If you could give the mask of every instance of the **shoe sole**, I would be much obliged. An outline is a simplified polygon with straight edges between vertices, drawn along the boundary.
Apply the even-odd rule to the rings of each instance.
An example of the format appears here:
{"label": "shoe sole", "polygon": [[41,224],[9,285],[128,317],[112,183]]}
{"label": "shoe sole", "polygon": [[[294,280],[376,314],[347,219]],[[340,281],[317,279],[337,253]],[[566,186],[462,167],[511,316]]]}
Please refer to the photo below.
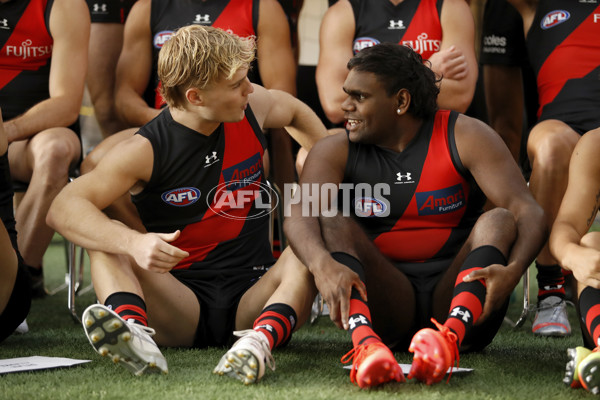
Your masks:
{"label": "shoe sole", "polygon": [[239,380],[246,385],[254,383],[258,380],[259,370],[259,361],[250,351],[242,349],[237,350],[231,350],[224,355],[213,372],[214,373],[221,376],[225,375]]}
{"label": "shoe sole", "polygon": [[145,360],[132,350],[128,343],[131,339],[131,332],[127,324],[103,308],[92,308],[85,311],[82,319],[86,335],[97,353],[104,357],[109,357],[115,364],[120,363],[126,368],[136,375],[141,375],[145,372],[158,373],[167,373],[167,371],[159,369],[153,357],[149,360]]}
{"label": "shoe sole", "polygon": [[564,383],[572,388],[578,388],[582,386],[579,380],[579,377],[577,369],[581,361],[587,357],[591,352],[589,349],[580,346],[575,348],[569,348],[567,351],[568,361],[566,365],[565,375],[563,379],[563,383]]}
{"label": "shoe sole", "polygon": [[581,362],[578,368],[579,381],[586,390],[596,395],[600,393],[600,353],[592,353]]}
{"label": "shoe sole", "polygon": [[567,337],[571,335],[571,332],[557,331],[550,331],[544,332],[536,331],[532,331],[532,332],[534,336],[545,337]]}
{"label": "shoe sole", "polygon": [[425,328],[415,334],[408,351],[415,353],[408,378],[414,378],[429,385],[440,382],[445,376],[448,370],[452,365],[452,354],[448,348],[444,338],[440,333],[429,328]]}

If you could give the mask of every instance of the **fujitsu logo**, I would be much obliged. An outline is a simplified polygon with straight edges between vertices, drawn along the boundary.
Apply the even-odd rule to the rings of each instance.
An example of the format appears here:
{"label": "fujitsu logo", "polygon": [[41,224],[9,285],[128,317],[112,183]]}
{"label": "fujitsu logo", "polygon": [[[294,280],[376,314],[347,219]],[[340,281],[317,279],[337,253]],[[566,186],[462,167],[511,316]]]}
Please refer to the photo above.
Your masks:
{"label": "fujitsu logo", "polygon": [[39,58],[48,55],[52,54],[52,45],[38,46],[32,46],[33,43],[31,39],[28,39],[19,46],[9,45],[6,46],[6,55],[11,56],[18,57],[23,59],[34,58]]}
{"label": "fujitsu logo", "polygon": [[436,52],[440,50],[441,46],[441,40],[435,39],[428,39],[428,34],[424,32],[419,35],[416,40],[406,40],[402,41],[402,44],[406,45],[412,48],[416,52],[420,54],[430,51]]}

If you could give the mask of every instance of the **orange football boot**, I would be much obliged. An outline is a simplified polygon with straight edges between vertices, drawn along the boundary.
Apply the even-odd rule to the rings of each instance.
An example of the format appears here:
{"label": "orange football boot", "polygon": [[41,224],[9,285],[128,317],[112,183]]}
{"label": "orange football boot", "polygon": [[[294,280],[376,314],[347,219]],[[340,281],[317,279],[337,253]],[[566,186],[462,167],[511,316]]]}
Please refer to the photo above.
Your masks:
{"label": "orange football boot", "polygon": [[350,376],[351,382],[357,384],[361,388],[374,387],[391,381],[404,382],[405,379],[401,369],[394,356],[388,347],[381,342],[375,342],[365,345],[359,345],[342,357],[341,362],[346,363],[353,361]]}
{"label": "orange football boot", "polygon": [[414,353],[413,361],[410,372],[407,377],[410,379],[415,378],[426,383],[428,385],[441,381],[447,372],[459,359],[457,340],[457,335],[448,328],[440,324],[432,318],[432,321],[438,329],[425,328],[418,331],[414,336],[409,347],[409,351]]}

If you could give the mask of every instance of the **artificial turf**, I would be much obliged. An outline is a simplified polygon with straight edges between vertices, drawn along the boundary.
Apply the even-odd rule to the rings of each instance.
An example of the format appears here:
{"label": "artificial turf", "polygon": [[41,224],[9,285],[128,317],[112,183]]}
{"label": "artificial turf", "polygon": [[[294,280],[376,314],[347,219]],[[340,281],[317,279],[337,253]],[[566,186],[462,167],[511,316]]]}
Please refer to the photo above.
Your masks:
{"label": "artificial turf", "polygon": [[[340,359],[351,347],[349,335],[335,328],[325,315],[312,324],[307,324],[294,334],[288,347],[275,350],[276,371],[268,371],[258,385],[244,386],[239,381],[211,374],[212,370],[226,349],[216,348],[203,350],[172,348],[162,350],[169,363],[169,374],[137,377],[94,352],[80,326],[73,321],[67,309],[67,292],[61,291],[53,296],[34,300],[28,320],[30,331],[23,335],[13,335],[0,345],[0,359],[39,355],[91,360],[92,362],[75,367],[0,375],[0,399],[144,399],[174,400],[179,399],[298,399],[394,398],[417,399],[558,399],[565,400],[593,396],[582,389],[571,389],[562,383],[567,348],[580,345],[581,339],[574,307],[568,309],[573,327],[573,336],[566,338],[538,338],[531,334],[532,313],[524,326],[516,329],[505,323],[492,344],[481,353],[461,355],[460,367],[474,368],[472,373],[454,374],[449,381],[429,386],[417,382],[395,383],[371,390],[362,390],[350,383],[348,371],[342,368]],[[57,234],[45,257],[46,286],[55,287],[64,281],[65,257],[62,241]],[[522,290],[520,286],[515,292],[507,315],[514,322],[522,311]],[[95,301],[93,291],[76,298],[79,316],[84,307]],[[411,363],[410,353],[394,353],[400,363]],[[537,291],[532,278],[532,298]],[[86,284],[89,280],[89,271],[86,267]]]}

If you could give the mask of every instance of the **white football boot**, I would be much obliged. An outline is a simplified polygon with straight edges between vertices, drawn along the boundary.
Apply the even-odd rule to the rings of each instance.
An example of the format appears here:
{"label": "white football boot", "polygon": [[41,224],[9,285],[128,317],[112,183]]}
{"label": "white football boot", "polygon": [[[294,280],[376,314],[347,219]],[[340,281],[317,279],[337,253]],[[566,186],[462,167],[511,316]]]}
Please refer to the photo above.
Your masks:
{"label": "white football boot", "polygon": [[119,363],[136,375],[141,375],[145,372],[156,372],[169,373],[166,360],[151,336],[155,334],[154,329],[128,321],[123,320],[120,316],[106,306],[99,304],[93,304],[85,310],[82,317],[82,321],[85,332],[91,344],[100,355],[110,357],[114,363]]}

